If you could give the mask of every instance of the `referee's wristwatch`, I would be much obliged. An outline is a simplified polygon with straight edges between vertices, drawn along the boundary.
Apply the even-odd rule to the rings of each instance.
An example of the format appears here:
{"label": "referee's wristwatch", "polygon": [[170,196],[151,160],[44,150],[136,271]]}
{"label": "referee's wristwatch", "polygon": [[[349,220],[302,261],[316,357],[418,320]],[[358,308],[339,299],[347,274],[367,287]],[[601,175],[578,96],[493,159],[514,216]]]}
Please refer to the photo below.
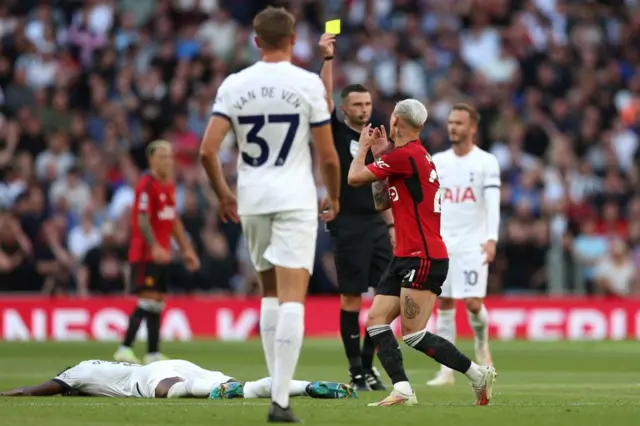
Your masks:
{"label": "referee's wristwatch", "polygon": [[390,229],[395,228],[395,224],[393,223],[389,223],[391,224],[387,224],[387,228]]}

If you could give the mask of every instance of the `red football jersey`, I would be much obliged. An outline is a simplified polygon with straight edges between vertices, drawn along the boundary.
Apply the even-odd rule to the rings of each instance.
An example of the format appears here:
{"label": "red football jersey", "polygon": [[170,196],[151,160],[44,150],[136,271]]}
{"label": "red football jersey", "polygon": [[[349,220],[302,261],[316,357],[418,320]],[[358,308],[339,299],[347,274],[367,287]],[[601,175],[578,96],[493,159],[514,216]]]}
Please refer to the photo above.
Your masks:
{"label": "red football jersey", "polygon": [[418,139],[400,147],[396,147],[393,151],[366,167],[378,178],[383,180],[388,178],[388,191],[391,202],[391,207],[395,222],[396,238],[396,247],[393,255],[400,257],[417,257],[427,259],[445,259],[449,257],[446,246],[440,234],[441,208],[441,203],[438,178],[435,166],[426,150]]}
{"label": "red football jersey", "polygon": [[156,239],[159,245],[168,250],[170,249],[172,233],[177,214],[175,200],[175,186],[173,182],[162,182],[150,173],[145,173],[135,187],[135,199],[132,211],[132,229],[129,253],[129,263],[154,261],[151,255],[151,248],[147,243],[138,225],[138,213],[147,213]]}

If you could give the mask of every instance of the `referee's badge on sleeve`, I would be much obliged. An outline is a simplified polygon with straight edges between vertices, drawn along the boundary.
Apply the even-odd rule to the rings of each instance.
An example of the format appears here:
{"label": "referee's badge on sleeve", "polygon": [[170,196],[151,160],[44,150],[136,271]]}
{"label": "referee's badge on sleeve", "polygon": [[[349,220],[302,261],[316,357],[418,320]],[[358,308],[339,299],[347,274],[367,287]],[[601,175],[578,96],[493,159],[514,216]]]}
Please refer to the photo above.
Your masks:
{"label": "referee's badge on sleeve", "polygon": [[354,140],[351,140],[350,145],[350,152],[353,158],[356,155],[359,148],[359,142]]}

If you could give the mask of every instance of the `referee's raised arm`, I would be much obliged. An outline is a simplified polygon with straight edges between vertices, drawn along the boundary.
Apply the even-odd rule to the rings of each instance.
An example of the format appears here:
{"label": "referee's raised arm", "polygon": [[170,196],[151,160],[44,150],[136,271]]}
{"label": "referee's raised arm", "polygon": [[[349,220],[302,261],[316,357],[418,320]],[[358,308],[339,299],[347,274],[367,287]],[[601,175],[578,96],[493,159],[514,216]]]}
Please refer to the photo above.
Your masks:
{"label": "referee's raised arm", "polygon": [[[333,102],[333,64],[336,35],[324,34],[319,41],[319,47],[324,61],[320,74],[326,90],[328,105],[331,112],[331,120],[334,143],[340,160],[341,176],[340,212],[335,219],[327,223],[327,228],[331,232],[341,301],[340,322],[341,334],[350,370],[352,385],[359,391],[385,389],[373,364],[375,347],[367,334],[361,347],[359,318],[362,302],[362,294],[376,286],[392,258],[390,235],[393,231],[393,220],[390,212],[379,213],[374,203],[371,186],[356,188],[348,185],[347,172],[355,154],[358,150],[358,142],[362,129],[370,122],[372,110],[372,98],[367,88],[359,84],[349,85],[342,90],[340,106]],[[366,160],[367,164],[375,161],[370,151]],[[338,108],[343,116],[342,120],[338,117]]]}

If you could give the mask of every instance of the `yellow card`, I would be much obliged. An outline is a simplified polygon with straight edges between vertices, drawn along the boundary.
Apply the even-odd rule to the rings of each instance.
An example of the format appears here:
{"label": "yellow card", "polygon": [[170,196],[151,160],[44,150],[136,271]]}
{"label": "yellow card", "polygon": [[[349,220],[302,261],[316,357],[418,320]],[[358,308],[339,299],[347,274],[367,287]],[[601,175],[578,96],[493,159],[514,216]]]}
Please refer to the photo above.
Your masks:
{"label": "yellow card", "polygon": [[336,20],[327,21],[325,24],[325,33],[333,34],[336,35],[340,34],[341,30],[341,23],[340,19],[334,19]]}

